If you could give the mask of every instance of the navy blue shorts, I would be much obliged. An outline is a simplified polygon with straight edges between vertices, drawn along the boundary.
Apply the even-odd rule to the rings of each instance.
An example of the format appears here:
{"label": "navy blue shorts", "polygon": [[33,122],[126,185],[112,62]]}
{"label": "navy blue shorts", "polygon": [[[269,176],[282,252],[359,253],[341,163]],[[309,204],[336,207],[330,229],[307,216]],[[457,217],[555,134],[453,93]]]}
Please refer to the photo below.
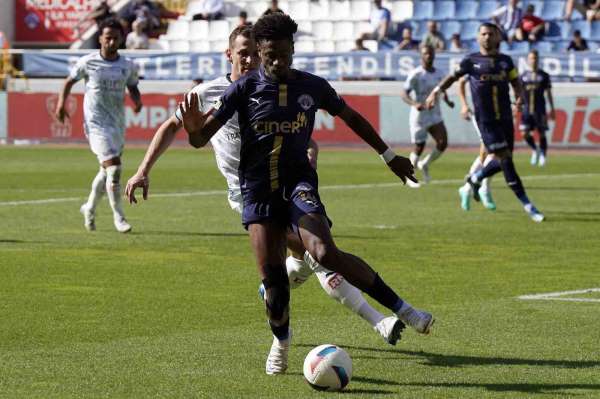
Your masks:
{"label": "navy blue shorts", "polygon": [[513,122],[510,118],[505,120],[501,120],[488,122],[478,122],[478,126],[481,136],[481,138],[488,152],[493,153],[505,149],[513,150],[514,144],[514,127]]}
{"label": "navy blue shorts", "polygon": [[[303,216],[312,213],[320,214],[327,217],[325,207],[321,201],[316,185],[312,183],[304,181],[300,181],[293,185],[284,187],[273,192],[264,199],[253,201],[244,201],[242,213],[242,223],[246,229],[250,224],[268,221],[273,221],[285,227],[291,227],[294,232],[298,233],[298,221]],[[332,222],[328,219],[330,226]]]}
{"label": "navy blue shorts", "polygon": [[520,126],[520,130],[524,132],[528,132],[530,131],[537,130],[542,133],[548,131],[547,116],[544,114],[523,114],[521,119]]}

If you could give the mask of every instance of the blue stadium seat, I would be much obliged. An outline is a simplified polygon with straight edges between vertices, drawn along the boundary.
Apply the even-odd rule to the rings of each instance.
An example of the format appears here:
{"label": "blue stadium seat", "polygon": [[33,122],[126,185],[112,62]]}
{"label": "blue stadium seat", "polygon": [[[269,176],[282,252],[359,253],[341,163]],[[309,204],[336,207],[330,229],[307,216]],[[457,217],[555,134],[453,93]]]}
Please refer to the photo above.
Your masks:
{"label": "blue stadium seat", "polygon": [[513,51],[518,52],[528,52],[530,49],[530,43],[526,41],[522,41],[518,42],[514,42],[510,45],[510,49]]}
{"label": "blue stadium seat", "polygon": [[477,31],[480,25],[480,21],[476,20],[470,20],[468,21],[464,21],[461,26],[461,38],[464,40],[476,39],[477,37]]}
{"label": "blue stadium seat", "polygon": [[492,1],[489,0],[485,1],[481,1],[477,12],[477,17],[478,19],[489,20],[491,16],[492,13],[499,7],[499,3],[496,1]]}
{"label": "blue stadium seat", "polygon": [[[541,18],[548,21],[549,20],[564,19],[565,3],[562,1],[544,1],[543,4],[543,8],[541,11]],[[536,8],[536,15],[540,15],[540,10]]]}
{"label": "blue stadium seat", "polygon": [[450,39],[454,33],[460,33],[461,31],[461,23],[457,21],[453,20],[449,21],[447,21],[441,22],[441,25],[440,30],[446,40]]}
{"label": "blue stadium seat", "polygon": [[462,20],[475,19],[477,16],[477,12],[478,2],[467,0],[462,1],[457,1],[456,7],[455,18]]}
{"label": "blue stadium seat", "polygon": [[416,24],[416,26],[413,30],[413,38],[417,40],[421,41],[427,32],[427,22],[429,21],[412,21],[413,24]]}
{"label": "blue stadium seat", "polygon": [[591,34],[590,38],[593,40],[598,41],[600,41],[600,22],[597,21],[592,24]]}
{"label": "blue stadium seat", "polygon": [[590,39],[591,35],[591,27],[589,23],[586,21],[583,20],[579,21],[575,21],[571,22],[571,27],[568,38],[570,38],[575,30],[579,30],[581,33],[582,37],[586,39]]}
{"label": "blue stadium seat", "polygon": [[550,53],[553,51],[554,47],[552,43],[547,41],[538,41],[540,42],[533,43],[532,48],[536,49],[537,50],[541,53]]}
{"label": "blue stadium seat", "polygon": [[568,47],[570,43],[570,41],[566,40],[563,40],[555,42],[554,47],[554,52],[561,53],[562,53],[566,52]]}
{"label": "blue stadium seat", "polygon": [[463,40],[462,39],[463,45],[469,52],[475,52],[479,51],[479,45],[477,41],[478,40],[472,39],[468,40]]}
{"label": "blue stadium seat", "polygon": [[445,20],[454,18],[456,9],[456,5],[454,1],[436,1],[433,11],[433,19],[438,20]]}
{"label": "blue stadium seat", "polygon": [[434,6],[434,1],[414,1],[413,15],[413,19],[418,20],[429,20],[433,18]]}
{"label": "blue stadium seat", "polygon": [[569,39],[571,36],[571,23],[567,21],[555,21],[558,26],[560,30],[560,37],[564,40]]}

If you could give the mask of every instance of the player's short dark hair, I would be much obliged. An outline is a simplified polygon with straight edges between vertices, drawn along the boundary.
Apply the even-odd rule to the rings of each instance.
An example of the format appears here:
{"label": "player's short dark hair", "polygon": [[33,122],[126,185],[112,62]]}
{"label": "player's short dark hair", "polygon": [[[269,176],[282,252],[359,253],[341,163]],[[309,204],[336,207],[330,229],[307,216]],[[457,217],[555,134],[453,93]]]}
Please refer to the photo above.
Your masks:
{"label": "player's short dark hair", "polygon": [[233,48],[235,40],[236,40],[238,36],[242,36],[246,38],[252,39],[253,38],[253,34],[252,27],[249,25],[243,25],[236,27],[231,33],[229,37],[229,49]]}
{"label": "player's short dark hair", "polygon": [[539,53],[538,50],[534,49],[531,49],[529,52],[529,54],[532,54],[539,57]]}
{"label": "player's short dark hair", "polygon": [[282,13],[270,13],[272,14],[265,15],[258,19],[253,28],[254,36],[257,42],[264,40],[281,40],[286,39],[293,42],[293,35],[297,32],[298,26],[294,20],[289,15]]}
{"label": "player's short dark hair", "polygon": [[486,27],[496,31],[498,33],[500,33],[500,28],[495,24],[491,22],[484,22],[479,26],[478,31],[481,31],[482,28]]}
{"label": "player's short dark hair", "polygon": [[125,32],[123,27],[121,23],[115,18],[108,18],[100,23],[98,27],[98,33],[101,34],[103,33],[104,29],[108,28],[118,30],[120,33],[121,37],[125,37]]}

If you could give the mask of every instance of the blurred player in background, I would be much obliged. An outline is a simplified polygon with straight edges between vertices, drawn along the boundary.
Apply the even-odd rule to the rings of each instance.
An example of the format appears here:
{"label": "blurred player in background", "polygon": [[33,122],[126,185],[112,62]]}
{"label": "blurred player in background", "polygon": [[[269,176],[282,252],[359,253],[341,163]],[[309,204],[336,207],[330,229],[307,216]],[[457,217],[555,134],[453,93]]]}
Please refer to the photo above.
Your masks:
{"label": "blurred player in background", "polygon": [[[389,344],[395,345],[404,326],[395,316],[385,317],[365,300],[360,291],[349,283],[340,275],[315,263],[312,268],[304,261],[305,249],[297,234],[287,231],[287,246],[293,255],[287,257],[285,263],[291,289],[301,286],[314,272],[322,287],[329,296],[344,305],[367,321]],[[247,73],[255,69],[259,62],[253,37],[251,27],[244,26],[234,29],[229,38],[229,46],[226,55],[232,66],[232,73],[197,86],[190,92],[198,94],[200,111],[208,113],[228,87]],[[228,189],[228,200],[231,208],[241,214],[243,206],[239,175],[241,138],[237,115],[235,115],[210,139],[215,155],[217,166],[227,181]],[[149,174],[152,167],[161,155],[171,144],[176,134],[182,128],[182,116],[179,110],[158,129],[136,174],[129,179],[126,189],[126,194],[131,202],[136,202],[134,190],[140,186],[143,190],[143,198],[147,198],[149,186]],[[312,140],[306,153],[311,166],[316,169],[318,148]],[[261,285],[261,295],[264,295],[264,289]]]}
{"label": "blurred player in background", "polygon": [[116,19],[109,19],[102,22],[100,26],[100,52],[94,52],[79,59],[66,79],[60,93],[55,114],[60,123],[69,116],[65,108],[65,101],[75,83],[81,79],[85,79],[84,114],[84,130],[92,151],[97,157],[100,164],[99,171],[92,183],[92,189],[87,202],[79,208],[84,217],[84,224],[87,230],[92,231],[96,229],[95,220],[95,210],[105,189],[112,209],[115,228],[122,233],[131,231],[131,225],[126,221],[122,206],[120,183],[121,161],[125,136],[125,118],[124,103],[126,87],[135,106],[134,112],[140,112],[142,105],[138,84],[137,68],[131,60],[120,55],[118,49],[124,38],[123,28]]}
{"label": "blurred player in background", "polygon": [[[476,193],[472,193],[471,185],[466,182],[459,190],[459,195],[461,199],[461,208],[466,211],[470,210],[470,204],[471,194],[473,194],[474,199],[481,202],[488,210],[496,210],[496,205],[492,198],[490,185],[492,177],[491,176],[482,180],[480,189]],[[481,135],[472,111],[468,104],[466,96],[466,91],[467,77],[462,77],[459,82],[459,87],[458,92],[461,105],[461,116],[468,121],[472,121],[474,127],[481,141]],[[469,176],[480,171],[486,165],[493,160],[493,155],[488,153],[482,141],[480,147],[480,152],[473,162],[467,175]]]}
{"label": "blurred player in background", "polygon": [[260,18],[253,27],[261,64],[258,70],[250,72],[232,84],[214,106],[215,112],[204,113],[198,110],[198,96],[194,92],[180,107],[184,127],[194,148],[206,145],[213,135],[237,113],[241,136],[239,175],[243,201],[242,222],[249,232],[259,274],[265,289],[264,300],[273,337],[273,343],[266,362],[266,374],[280,374],[286,371],[291,338],[289,311],[289,281],[285,266],[285,252],[287,228],[291,227],[298,234],[308,253],[304,260],[312,266],[319,264],[342,275],[348,281],[397,315],[399,319],[423,334],[428,334],[434,321],[431,314],[416,309],[399,297],[368,264],[356,256],[343,252],[337,247],[331,235],[330,224],[318,192],[318,178],[307,157],[308,145],[314,125],[316,110],[325,109],[332,115],[339,116],[360,137],[379,153],[388,166],[401,180],[414,179],[413,168],[408,159],[396,155],[380,138],[366,119],[346,105],[325,79],[291,68],[294,49],[293,36],[297,31],[297,24],[286,14],[274,13]]}
{"label": "blurred player in background", "polygon": [[468,55],[461,62],[456,72],[450,75],[438,86],[431,93],[426,102],[428,106],[433,106],[438,96],[463,76],[468,75],[471,91],[471,95],[475,110],[475,116],[482,139],[489,153],[494,153],[494,160],[490,162],[478,172],[469,176],[467,181],[473,188],[473,192],[478,192],[483,179],[497,173],[502,170],[508,185],[522,204],[526,212],[534,222],[540,222],[544,220],[544,216],[530,201],[514,166],[512,155],[514,144],[514,134],[513,117],[510,97],[509,82],[515,92],[517,109],[522,105],[522,88],[518,73],[511,58],[498,52],[498,44],[502,38],[497,26],[490,23],[483,23],[480,27],[478,32],[479,52]]}
{"label": "blurred player in background", "polygon": [[[447,132],[442,117],[439,101],[435,102],[431,107],[426,107],[425,102],[429,94],[445,77],[443,71],[434,68],[435,50],[431,45],[425,45],[420,48],[421,60],[421,65],[415,68],[408,76],[404,84],[404,88],[401,92],[401,98],[411,106],[409,119],[411,140],[415,146],[409,157],[412,164],[423,172],[423,183],[428,183],[431,179],[429,172],[429,167],[431,163],[441,156],[447,147]],[[423,159],[418,161],[424,150],[428,134],[432,136],[436,144],[435,148]],[[444,91],[444,101],[453,109],[454,103],[450,101]],[[415,188],[421,186],[407,179],[408,186]],[[411,92],[415,93],[416,99],[410,97]]]}
{"label": "blurred player in background", "polygon": [[[524,91],[524,106],[522,111],[520,128],[524,135],[525,140],[532,149],[531,164],[543,167],[546,163],[547,157],[547,143],[546,132],[548,129],[547,119],[555,120],[555,112],[551,86],[551,82],[549,74],[539,68],[539,56],[537,50],[531,50],[528,55],[528,63],[531,69],[523,73],[520,77]],[[539,148],[536,144],[532,132],[537,129],[539,137]],[[546,113],[546,106],[545,95],[547,95],[548,101],[550,108],[549,114]]]}

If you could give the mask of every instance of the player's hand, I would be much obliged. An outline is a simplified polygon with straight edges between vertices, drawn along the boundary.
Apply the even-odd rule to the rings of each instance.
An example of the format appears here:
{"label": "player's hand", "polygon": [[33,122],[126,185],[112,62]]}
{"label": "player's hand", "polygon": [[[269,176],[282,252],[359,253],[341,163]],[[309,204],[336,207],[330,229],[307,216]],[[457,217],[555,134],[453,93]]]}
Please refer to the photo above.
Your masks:
{"label": "player's hand", "polygon": [[134,104],[134,113],[136,113],[136,114],[140,112],[143,106],[142,102],[140,101],[139,101]]}
{"label": "player's hand", "polygon": [[55,115],[56,119],[61,123],[64,123],[65,117],[67,118],[71,118],[70,117],[64,106],[61,106],[56,108]]}
{"label": "player's hand", "polygon": [[315,148],[311,148],[309,147],[307,151],[308,160],[311,167],[316,170],[317,168],[317,164],[318,152]]}
{"label": "player's hand", "polygon": [[554,121],[556,118],[556,114],[554,109],[550,110],[550,111],[548,115],[549,120],[550,120]]}
{"label": "player's hand", "polygon": [[471,119],[472,112],[469,107],[463,106],[461,109],[460,113],[462,118],[468,121],[472,120]]}
{"label": "player's hand", "polygon": [[449,100],[446,101],[447,105],[451,108],[454,108],[455,107],[455,103],[453,101]]}
{"label": "player's hand", "polygon": [[149,186],[149,177],[142,173],[138,172],[128,180],[125,191],[125,195],[129,201],[130,204],[138,202],[135,196],[135,191],[137,187],[142,187],[143,192],[143,199],[147,200],[148,196]]}
{"label": "player's hand", "polygon": [[408,179],[418,184],[418,181],[414,175],[414,168],[412,164],[408,158],[396,155],[388,164],[387,162],[388,167],[401,179],[404,184],[406,184],[406,180]]}
{"label": "player's hand", "polygon": [[189,134],[195,133],[202,129],[209,114],[209,113],[204,114],[200,109],[199,105],[200,101],[197,93],[191,93],[185,97],[184,101],[179,104],[179,108],[182,118],[182,122],[183,126],[188,133]]}
{"label": "player's hand", "polygon": [[430,93],[425,102],[425,105],[426,109],[432,109],[434,106],[437,99],[437,93],[431,92],[433,93]]}
{"label": "player's hand", "polygon": [[414,105],[414,106],[418,111],[422,111],[426,109],[424,103],[419,102]]}

